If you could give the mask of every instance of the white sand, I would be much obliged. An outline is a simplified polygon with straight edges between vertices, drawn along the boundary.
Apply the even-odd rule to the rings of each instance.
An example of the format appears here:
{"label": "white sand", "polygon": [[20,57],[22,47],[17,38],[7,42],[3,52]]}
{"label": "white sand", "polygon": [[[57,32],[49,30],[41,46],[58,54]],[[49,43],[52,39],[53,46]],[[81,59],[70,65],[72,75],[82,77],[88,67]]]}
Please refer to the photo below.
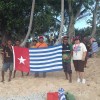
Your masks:
{"label": "white sand", "polygon": [[[6,73],[5,78],[5,83],[0,82],[0,98],[3,97],[10,98],[12,96],[28,96],[35,93],[38,94],[42,93],[46,95],[47,92],[54,91],[58,91],[59,88],[64,88],[66,92],[67,91],[68,91],[74,94],[76,98],[76,100],[100,100],[100,58],[90,58],[88,61],[88,65],[87,63],[88,68],[85,68],[86,78],[86,84],[78,83],[76,81],[76,75],[73,67],[73,82],[71,83],[69,83],[67,79],[66,81],[65,78],[63,71],[57,72],[48,73],[46,78],[34,78],[34,75],[32,73],[28,76],[21,77],[21,73],[19,72],[16,73],[16,78],[14,79],[12,78],[11,82],[8,82],[8,72]],[[2,64],[2,60],[1,60],[0,61],[0,72],[1,70]],[[0,100],[2,100],[1,98]],[[31,100],[30,98],[29,100]],[[38,100],[37,98],[36,100]],[[1,59],[1,57],[0,58]]]}

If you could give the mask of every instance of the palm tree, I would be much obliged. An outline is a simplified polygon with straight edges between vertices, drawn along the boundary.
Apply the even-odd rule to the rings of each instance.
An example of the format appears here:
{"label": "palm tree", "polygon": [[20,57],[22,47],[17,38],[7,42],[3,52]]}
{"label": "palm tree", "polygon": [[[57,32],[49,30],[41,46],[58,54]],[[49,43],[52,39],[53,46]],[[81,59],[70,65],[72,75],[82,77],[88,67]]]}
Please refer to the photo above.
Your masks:
{"label": "palm tree", "polygon": [[35,4],[35,0],[32,1],[32,6],[30,19],[28,30],[28,31],[24,40],[21,44],[22,47],[25,46],[27,40],[30,34],[32,28],[33,16]]}
{"label": "palm tree", "polygon": [[97,16],[97,11],[99,7],[99,3],[100,1],[98,0],[94,1],[96,2],[95,7],[93,11],[93,15],[92,26],[92,32],[91,36],[94,37],[95,37],[96,30],[96,26]]}
{"label": "palm tree", "polygon": [[63,31],[64,19],[64,0],[61,0],[61,23],[59,35],[57,40],[55,44],[56,45],[59,43],[61,43],[62,31]]}

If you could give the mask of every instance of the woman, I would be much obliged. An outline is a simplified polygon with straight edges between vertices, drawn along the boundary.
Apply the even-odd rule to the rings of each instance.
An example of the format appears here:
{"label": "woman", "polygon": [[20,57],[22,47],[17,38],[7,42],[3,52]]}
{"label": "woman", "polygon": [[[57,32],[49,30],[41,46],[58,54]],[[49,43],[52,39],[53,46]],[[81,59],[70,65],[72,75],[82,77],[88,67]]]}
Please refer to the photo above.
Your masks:
{"label": "woman", "polygon": [[75,41],[74,45],[73,46],[73,61],[75,69],[77,76],[77,82],[80,82],[85,83],[86,81],[84,77],[84,63],[87,51],[85,44],[81,43],[79,37],[75,37],[74,41]]}

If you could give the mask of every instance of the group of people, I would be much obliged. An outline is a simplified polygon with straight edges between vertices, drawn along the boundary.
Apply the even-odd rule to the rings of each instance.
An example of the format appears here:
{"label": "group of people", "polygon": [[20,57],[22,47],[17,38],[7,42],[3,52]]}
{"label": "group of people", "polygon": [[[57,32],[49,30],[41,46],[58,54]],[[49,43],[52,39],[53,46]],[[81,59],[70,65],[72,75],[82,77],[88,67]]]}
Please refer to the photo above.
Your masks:
{"label": "group of people", "polygon": [[71,63],[71,59],[73,60],[73,64],[77,75],[77,82],[86,83],[86,80],[84,76],[84,68],[85,68],[87,63],[87,59],[92,56],[95,57],[97,52],[98,52],[99,48],[98,50],[98,45],[96,41],[96,40],[91,38],[90,41],[86,41],[84,38],[83,40],[78,36],[77,36],[73,39],[72,43],[68,43],[68,37],[66,36],[64,36],[62,40],[63,43],[62,48],[63,46],[62,50],[63,66],[63,67],[65,74],[67,80],[68,78],[69,82],[72,82],[72,76]]}
{"label": "group of people", "polygon": [[85,83],[86,79],[85,81],[84,74],[84,63],[87,51],[86,47],[84,43],[80,42],[80,38],[79,37],[75,37],[74,40],[74,44],[69,44],[68,41],[68,37],[64,36],[66,37],[63,37],[63,46],[62,44],[63,48],[62,50],[63,60],[63,68],[65,73],[66,79],[69,79],[69,82],[72,82],[72,77],[71,62],[71,58],[73,58],[73,62],[74,66],[77,76],[77,82],[80,82]]}
{"label": "group of people", "polygon": [[[73,59],[73,63],[75,68],[75,70],[77,74],[77,82],[80,82],[85,83],[86,81],[84,77],[84,68],[86,60],[87,54],[87,52],[88,54],[87,49],[85,44],[81,42],[79,37],[75,37],[74,40],[74,42],[72,43],[68,43],[68,39],[70,39],[66,36],[64,36],[62,40],[62,59],[63,67],[66,78],[67,79],[68,79],[71,84],[72,80],[72,74],[71,63],[71,59]],[[5,73],[9,68],[9,77],[8,81],[11,81],[11,78],[13,70],[13,57],[12,42],[13,41],[9,40],[7,41],[7,45],[3,47],[2,53],[2,57],[3,63],[2,70],[1,75],[2,73],[2,78],[1,82],[4,82],[4,77]],[[29,47],[32,48],[47,48],[48,46],[49,45],[45,42],[44,41],[44,37],[42,36],[40,36],[38,42],[37,40],[33,40]],[[15,46],[20,46],[20,42],[21,41],[17,40],[16,39]],[[35,77],[39,77],[39,73],[37,71],[35,74]],[[14,78],[15,78],[16,70],[14,70],[13,77]],[[43,72],[43,76],[45,79],[46,75],[46,72]],[[29,75],[29,71],[26,75],[28,76]],[[22,74],[23,77],[23,72],[21,72]]]}
{"label": "group of people", "polygon": [[[9,77],[8,81],[11,81],[11,79],[13,68],[13,54],[12,45],[12,41],[10,39],[6,42],[8,43],[3,47],[2,53],[1,51],[2,56],[3,66],[2,65],[2,70],[1,75],[2,73],[2,78],[1,82],[4,82],[4,77],[5,73],[9,68]],[[44,40],[43,36],[40,36],[39,39],[39,41],[35,40],[33,40],[32,45],[31,43],[30,48],[47,48],[48,47],[47,43],[44,42]],[[20,46],[20,41],[18,40],[17,39],[14,46]],[[39,73],[36,72],[35,75],[35,77],[39,77]],[[15,78],[16,70],[14,70],[13,77],[14,78]],[[44,71],[43,73],[43,77],[46,77],[46,73]],[[26,75],[28,76],[29,75],[29,71]],[[23,72],[21,72],[22,74],[23,77]]]}

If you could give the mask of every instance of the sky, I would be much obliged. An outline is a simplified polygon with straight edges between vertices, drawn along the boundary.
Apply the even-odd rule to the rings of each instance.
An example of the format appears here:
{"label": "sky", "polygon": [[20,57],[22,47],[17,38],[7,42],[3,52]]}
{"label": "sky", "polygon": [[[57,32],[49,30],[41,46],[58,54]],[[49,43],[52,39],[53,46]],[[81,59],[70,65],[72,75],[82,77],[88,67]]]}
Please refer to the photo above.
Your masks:
{"label": "sky", "polygon": [[75,23],[75,28],[80,29],[81,29],[85,28],[89,26],[90,25],[85,22],[89,19],[90,19],[90,16],[88,16],[79,20]]}

